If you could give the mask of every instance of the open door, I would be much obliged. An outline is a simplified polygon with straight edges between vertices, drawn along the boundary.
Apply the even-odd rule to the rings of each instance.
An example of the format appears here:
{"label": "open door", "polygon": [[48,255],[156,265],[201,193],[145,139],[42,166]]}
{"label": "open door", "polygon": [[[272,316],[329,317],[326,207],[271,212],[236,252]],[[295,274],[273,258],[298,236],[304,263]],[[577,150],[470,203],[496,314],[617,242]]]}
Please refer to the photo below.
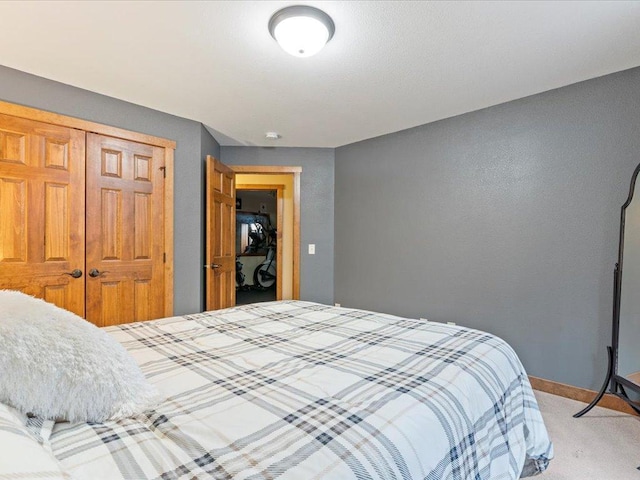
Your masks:
{"label": "open door", "polygon": [[207,156],[206,175],[206,203],[207,207],[206,238],[206,310],[214,310],[235,306],[235,172],[230,168],[211,156]]}

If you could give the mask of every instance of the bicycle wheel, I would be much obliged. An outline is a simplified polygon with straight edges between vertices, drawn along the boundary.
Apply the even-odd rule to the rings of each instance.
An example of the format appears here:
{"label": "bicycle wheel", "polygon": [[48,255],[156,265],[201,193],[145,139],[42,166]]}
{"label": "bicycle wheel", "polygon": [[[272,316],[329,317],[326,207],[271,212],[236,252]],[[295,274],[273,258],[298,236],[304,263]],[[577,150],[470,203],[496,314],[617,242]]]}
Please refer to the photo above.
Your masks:
{"label": "bicycle wheel", "polygon": [[276,269],[273,262],[268,264],[266,263],[261,264],[255,269],[254,274],[254,285],[258,285],[264,288],[268,288],[274,285],[276,281]]}

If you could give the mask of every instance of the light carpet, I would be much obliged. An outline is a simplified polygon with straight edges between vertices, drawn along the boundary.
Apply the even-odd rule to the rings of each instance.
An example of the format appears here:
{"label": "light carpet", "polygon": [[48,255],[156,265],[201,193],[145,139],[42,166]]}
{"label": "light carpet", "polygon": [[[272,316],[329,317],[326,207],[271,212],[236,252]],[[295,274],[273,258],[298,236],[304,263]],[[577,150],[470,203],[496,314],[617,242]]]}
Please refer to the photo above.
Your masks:
{"label": "light carpet", "polygon": [[574,414],[586,406],[584,403],[538,391],[534,391],[554,448],[555,456],[546,472],[535,478],[542,480],[640,480],[640,435],[640,417],[628,415],[612,410],[596,407],[579,419],[573,418]]}

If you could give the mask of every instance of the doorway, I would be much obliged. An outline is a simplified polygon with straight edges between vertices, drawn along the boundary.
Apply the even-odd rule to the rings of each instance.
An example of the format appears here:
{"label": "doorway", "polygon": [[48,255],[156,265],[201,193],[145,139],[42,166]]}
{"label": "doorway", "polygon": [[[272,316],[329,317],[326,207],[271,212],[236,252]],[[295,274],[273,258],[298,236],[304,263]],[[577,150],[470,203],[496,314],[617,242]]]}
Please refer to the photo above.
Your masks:
{"label": "doorway", "polygon": [[256,189],[268,190],[273,189],[278,190],[278,201],[281,206],[278,215],[278,247],[277,258],[281,258],[281,273],[278,278],[276,296],[277,300],[300,299],[300,177],[302,169],[298,166],[243,166],[235,165],[231,167],[236,175],[236,188],[241,190]]}
{"label": "doorway", "polygon": [[282,228],[282,194],[281,189],[271,189],[268,185],[260,189],[248,189],[237,187],[236,192],[236,305],[272,301],[278,298],[277,292],[282,290],[281,282],[277,282],[282,277],[282,247],[278,248],[278,233]]}

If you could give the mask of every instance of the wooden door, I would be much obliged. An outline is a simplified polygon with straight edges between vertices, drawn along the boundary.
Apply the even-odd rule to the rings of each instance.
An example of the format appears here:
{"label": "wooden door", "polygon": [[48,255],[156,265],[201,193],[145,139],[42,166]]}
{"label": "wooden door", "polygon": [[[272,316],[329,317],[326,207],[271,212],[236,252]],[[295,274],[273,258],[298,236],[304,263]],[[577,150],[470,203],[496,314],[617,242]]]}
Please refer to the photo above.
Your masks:
{"label": "wooden door", "polygon": [[84,219],[85,163],[85,133],[78,130],[0,114],[0,288],[18,290],[46,300],[81,316],[85,313],[84,263],[85,257]]}
{"label": "wooden door", "polygon": [[86,296],[87,300],[86,319],[100,326],[104,326],[160,318],[164,313],[164,218],[163,214],[164,180],[164,149],[152,146],[95,134],[87,134],[86,200],[87,204],[86,235]]}
{"label": "wooden door", "polygon": [[206,252],[206,310],[213,310],[235,306],[235,174],[233,170],[212,157],[208,155],[206,170],[206,203],[207,207],[206,238],[207,245]]}

